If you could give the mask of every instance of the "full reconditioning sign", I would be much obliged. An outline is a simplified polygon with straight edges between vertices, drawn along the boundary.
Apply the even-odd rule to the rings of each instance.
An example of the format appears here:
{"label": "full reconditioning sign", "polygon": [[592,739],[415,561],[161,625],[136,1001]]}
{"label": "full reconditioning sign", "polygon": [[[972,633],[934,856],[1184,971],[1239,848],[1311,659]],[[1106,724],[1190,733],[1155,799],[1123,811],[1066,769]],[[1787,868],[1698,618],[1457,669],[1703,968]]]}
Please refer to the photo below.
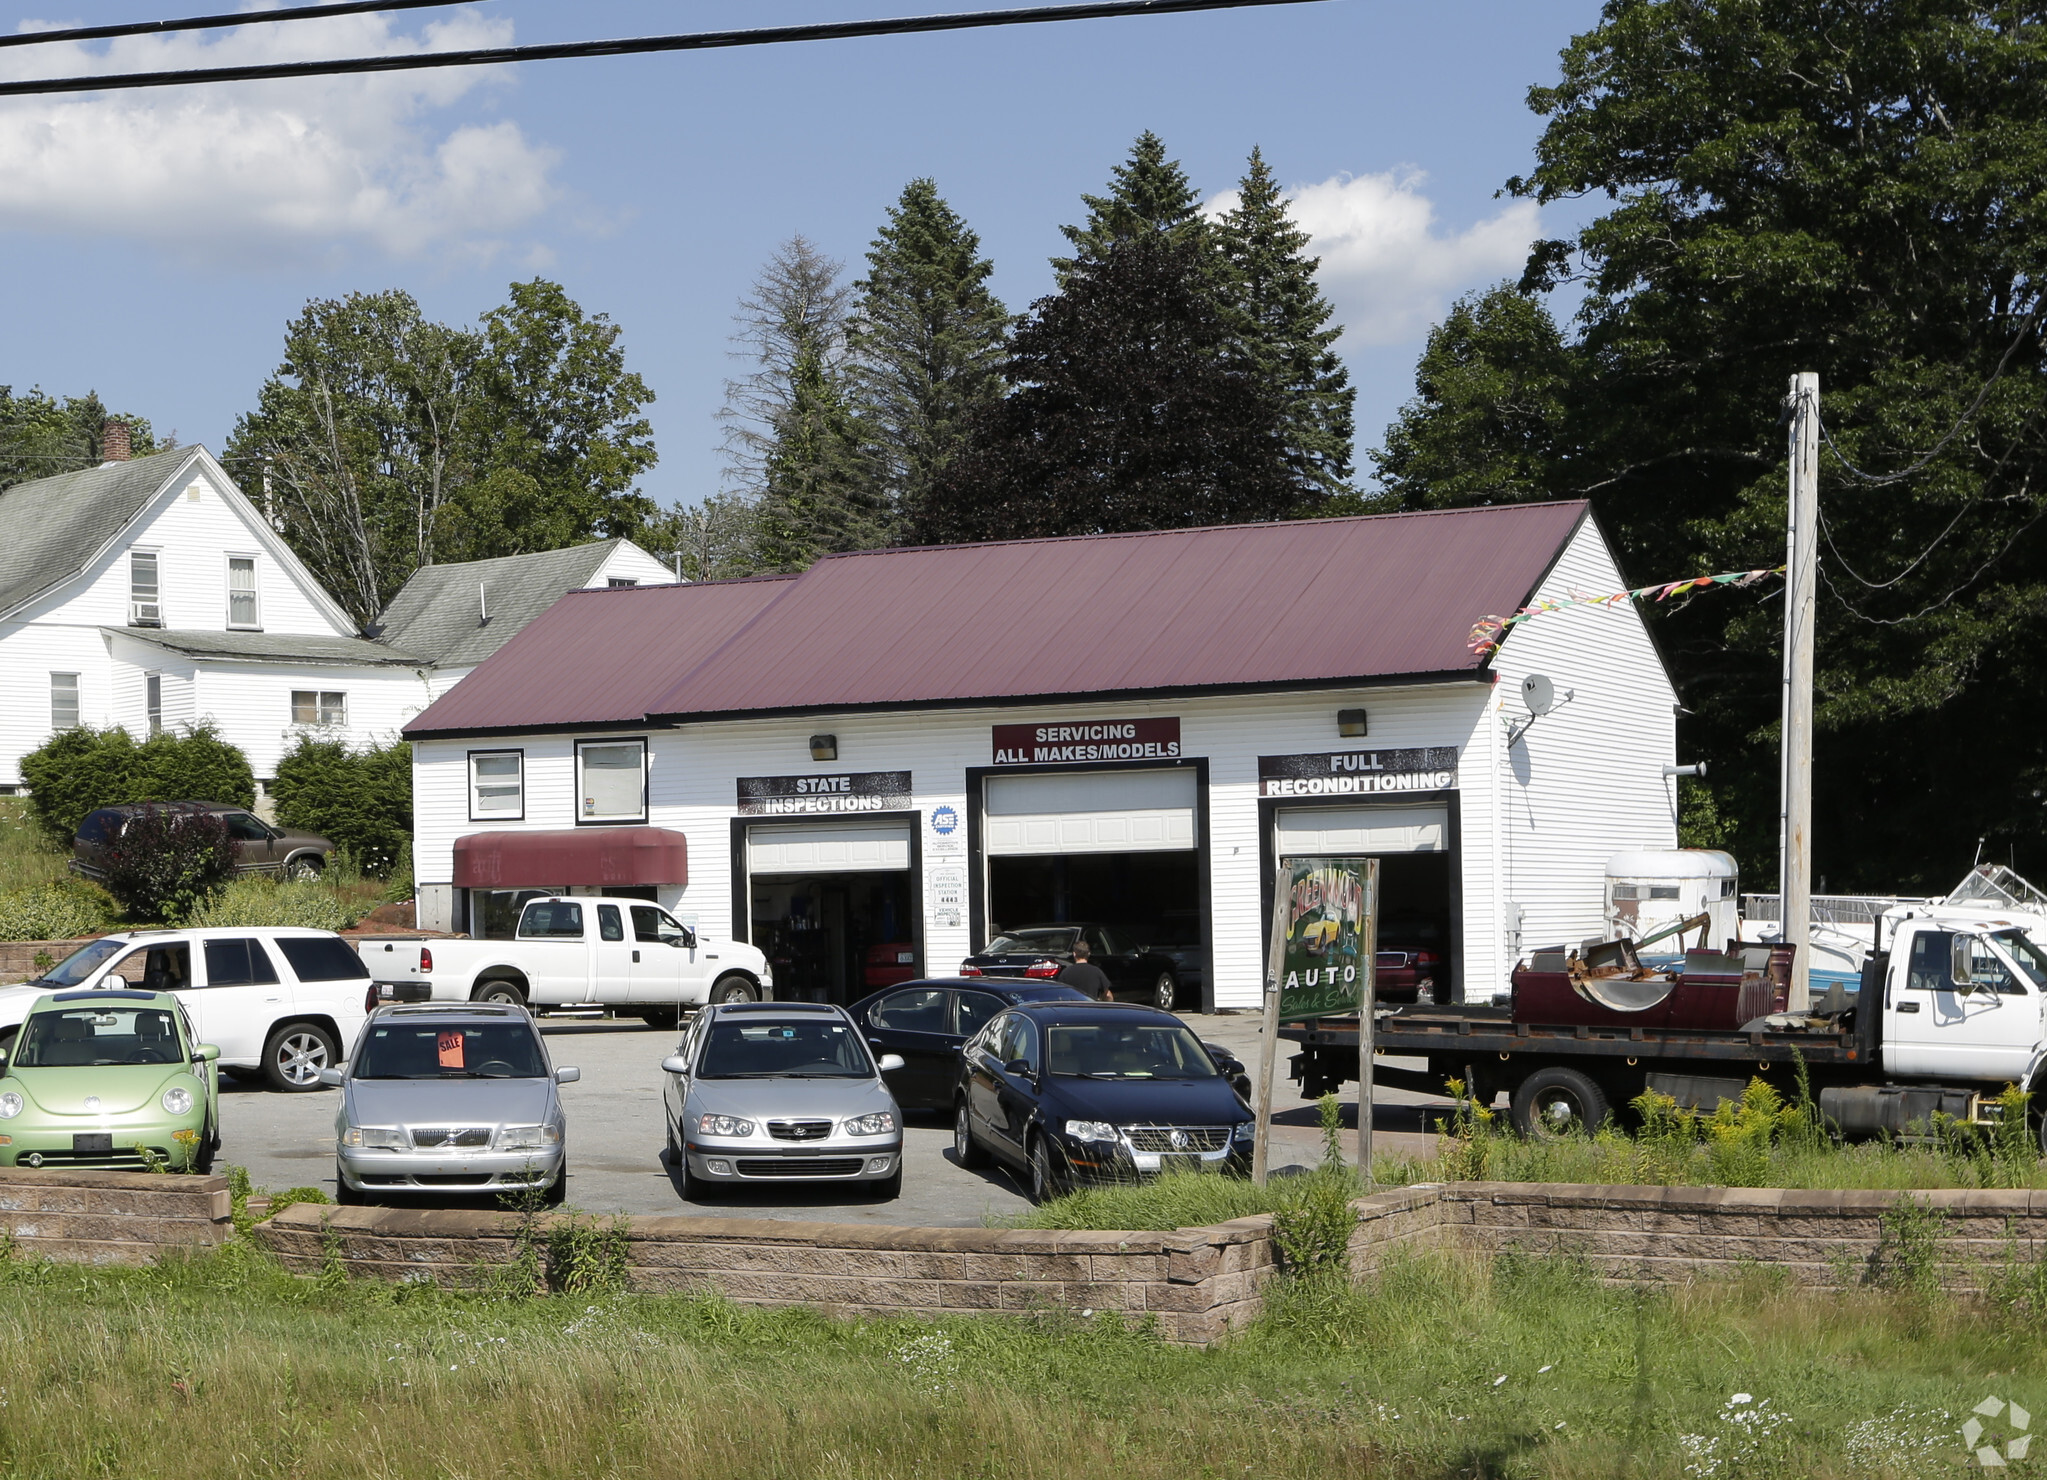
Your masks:
{"label": "full reconditioning sign", "polygon": [[1457,787],[1458,753],[1454,747],[1418,747],[1410,748],[1309,753],[1259,757],[1260,796],[1290,798],[1370,795],[1401,792],[1451,790]]}

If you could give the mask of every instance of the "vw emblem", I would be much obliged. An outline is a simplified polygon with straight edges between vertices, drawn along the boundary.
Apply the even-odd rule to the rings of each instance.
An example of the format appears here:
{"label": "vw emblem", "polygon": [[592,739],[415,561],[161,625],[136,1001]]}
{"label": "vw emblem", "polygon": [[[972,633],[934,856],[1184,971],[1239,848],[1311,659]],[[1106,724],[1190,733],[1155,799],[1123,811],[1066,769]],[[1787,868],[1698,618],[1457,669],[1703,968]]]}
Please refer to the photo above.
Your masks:
{"label": "vw emblem", "polygon": [[1184,1130],[1175,1129],[1170,1134],[1169,1140],[1173,1148],[1177,1150],[1184,1150],[1190,1142]]}
{"label": "vw emblem", "polygon": [[84,1100],[84,1108],[89,1111],[98,1111],[101,1107],[101,1099],[97,1096],[87,1096]]}

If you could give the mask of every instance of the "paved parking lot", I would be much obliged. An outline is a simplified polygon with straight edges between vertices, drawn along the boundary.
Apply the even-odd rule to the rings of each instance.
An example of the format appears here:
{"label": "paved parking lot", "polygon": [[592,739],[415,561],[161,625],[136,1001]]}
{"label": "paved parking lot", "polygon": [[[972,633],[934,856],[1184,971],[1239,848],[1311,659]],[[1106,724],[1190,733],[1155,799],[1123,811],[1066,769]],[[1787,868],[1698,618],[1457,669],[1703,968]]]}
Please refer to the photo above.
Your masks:
{"label": "paved parking lot", "polygon": [[[982,1172],[959,1167],[952,1159],[950,1124],[938,1116],[912,1116],[907,1127],[903,1195],[893,1202],[847,1201],[845,1190],[807,1186],[739,1188],[719,1202],[684,1203],[665,1162],[660,1060],[674,1045],[676,1034],[648,1029],[639,1022],[542,1020],[553,1062],[581,1068],[582,1080],[561,1089],[569,1121],[570,1203],[587,1211],[780,1218],[932,1226],[978,1226],[1027,1207],[1019,1182],[999,1169]],[[223,1162],[245,1165],[258,1187],[316,1186],[334,1192],[334,1128],[339,1091],[286,1095],[223,1079]],[[1274,1104],[1274,1166],[1316,1161],[1321,1151],[1315,1109],[1298,1098],[1286,1076],[1282,1043]],[[1447,1103],[1393,1090],[1382,1096],[1374,1122],[1380,1151],[1412,1153],[1434,1144],[1422,1131],[1422,1107]],[[1231,1048],[1257,1073],[1259,1022],[1252,1014],[1187,1019],[1203,1037]]]}

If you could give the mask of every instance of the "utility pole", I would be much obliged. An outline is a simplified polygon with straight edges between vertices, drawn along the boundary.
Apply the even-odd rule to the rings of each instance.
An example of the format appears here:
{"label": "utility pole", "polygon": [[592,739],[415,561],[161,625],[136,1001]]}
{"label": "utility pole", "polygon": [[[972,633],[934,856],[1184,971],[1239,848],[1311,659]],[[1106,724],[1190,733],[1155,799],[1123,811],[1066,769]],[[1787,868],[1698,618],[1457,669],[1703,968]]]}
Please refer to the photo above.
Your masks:
{"label": "utility pole", "polygon": [[1800,372],[1791,379],[1791,426],[1783,668],[1782,781],[1782,829],[1779,890],[1782,940],[1795,947],[1786,1008],[1795,1013],[1810,1010],[1811,811],[1815,589],[1818,532],[1819,379],[1815,372]]}

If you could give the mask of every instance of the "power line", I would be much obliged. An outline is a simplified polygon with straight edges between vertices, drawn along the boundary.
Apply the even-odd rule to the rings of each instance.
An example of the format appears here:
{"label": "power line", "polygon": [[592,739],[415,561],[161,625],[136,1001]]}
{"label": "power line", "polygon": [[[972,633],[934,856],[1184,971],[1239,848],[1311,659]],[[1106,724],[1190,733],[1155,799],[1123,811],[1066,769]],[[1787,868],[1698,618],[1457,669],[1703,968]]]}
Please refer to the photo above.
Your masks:
{"label": "power line", "polygon": [[46,31],[0,35],[0,48],[95,40],[147,34],[163,34],[191,30],[216,29],[371,12],[441,7],[480,2],[476,0],[348,0],[344,3],[319,4],[265,12],[242,12],[174,20],[148,21]]}
{"label": "power line", "polygon": [[104,91],[238,81],[272,80],[563,59],[732,48],[785,43],[924,33],[1055,22],[1323,2],[1319,0],[1110,0],[1094,3],[689,34],[543,44],[318,61],[0,82],[0,97]]}

